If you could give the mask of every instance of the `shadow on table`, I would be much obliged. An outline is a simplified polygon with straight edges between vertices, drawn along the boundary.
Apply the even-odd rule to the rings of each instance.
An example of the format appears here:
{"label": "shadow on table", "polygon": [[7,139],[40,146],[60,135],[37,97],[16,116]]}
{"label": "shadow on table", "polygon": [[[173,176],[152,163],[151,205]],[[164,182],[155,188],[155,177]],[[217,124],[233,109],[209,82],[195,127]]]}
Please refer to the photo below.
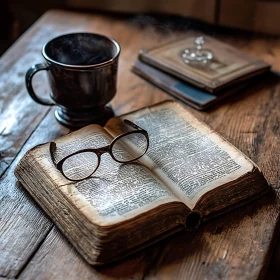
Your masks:
{"label": "shadow on table", "polygon": [[[274,93],[275,89],[280,83],[280,72],[272,71],[274,72],[269,72],[265,74],[255,78],[250,82],[248,84],[245,88],[234,94],[225,98],[204,111],[210,113],[216,110],[220,107],[224,105],[231,104],[229,105],[239,104],[237,103],[242,102],[245,100],[255,100],[255,99],[264,95],[268,95],[269,96]],[[272,101],[272,96],[271,99]]]}

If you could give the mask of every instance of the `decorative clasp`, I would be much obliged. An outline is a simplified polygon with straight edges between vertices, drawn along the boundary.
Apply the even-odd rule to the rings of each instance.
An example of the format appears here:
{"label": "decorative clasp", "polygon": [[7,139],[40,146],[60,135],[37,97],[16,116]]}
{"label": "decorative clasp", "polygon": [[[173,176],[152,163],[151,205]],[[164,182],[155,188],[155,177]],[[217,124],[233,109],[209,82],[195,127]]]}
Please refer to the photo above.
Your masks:
{"label": "decorative clasp", "polygon": [[182,56],[183,61],[187,64],[204,64],[204,65],[211,61],[213,58],[213,54],[210,50],[206,49],[203,48],[203,44],[205,43],[203,35],[195,38],[194,43],[197,46],[189,48],[188,48],[183,51]]}

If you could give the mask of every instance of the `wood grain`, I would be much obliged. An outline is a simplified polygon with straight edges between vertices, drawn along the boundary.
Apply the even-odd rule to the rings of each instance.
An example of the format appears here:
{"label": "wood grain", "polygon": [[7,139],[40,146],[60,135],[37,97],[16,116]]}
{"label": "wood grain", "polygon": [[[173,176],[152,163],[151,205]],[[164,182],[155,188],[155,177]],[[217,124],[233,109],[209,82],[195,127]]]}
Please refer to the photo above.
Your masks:
{"label": "wood grain", "polygon": [[[94,267],[85,262],[72,246],[55,227],[50,233],[38,252],[34,256],[20,276],[19,279],[67,279],[71,280],[74,279],[107,279],[142,279],[145,271],[156,254],[155,248],[151,247],[140,253],[134,255],[127,259],[105,267]],[[58,270],[58,267],[63,268],[62,270]]]}
{"label": "wood grain", "polygon": [[[10,165],[14,158],[30,135],[44,117],[50,108],[35,103],[29,96],[25,88],[25,84],[24,80],[26,71],[34,64],[43,62],[41,51],[43,44],[52,38],[66,32],[73,32],[83,27],[84,19],[80,20],[78,25],[69,26],[67,22],[63,21],[54,23],[51,19],[50,14],[50,23],[53,22],[52,26],[45,26],[38,21],[38,25],[31,28],[1,57],[0,64],[0,89],[0,146],[0,177]],[[41,73],[35,76],[34,85],[35,89],[42,95],[48,95],[49,91],[45,77]]]}
{"label": "wood grain", "polygon": [[[68,132],[68,130],[57,124],[53,116],[54,112],[47,107],[40,106],[33,102],[27,94],[25,90],[23,75],[21,74],[21,78],[17,78],[21,92],[20,94],[16,91],[5,93],[7,86],[3,88],[3,115],[0,116],[4,121],[1,125],[9,125],[9,127],[5,126],[2,130],[2,140],[5,145],[9,142],[13,153],[9,154],[9,150],[4,147],[2,154],[9,155],[10,161],[3,167],[2,171],[1,186],[3,186],[0,191],[1,205],[1,241],[1,252],[4,257],[0,259],[0,276],[13,277],[17,276],[24,266],[29,260],[49,231],[52,226],[50,222],[42,212],[34,203],[22,188],[16,181],[13,171],[18,161],[28,149],[39,143],[46,142]],[[23,67],[22,73],[25,71],[33,64],[41,61],[40,50],[42,45],[52,37],[62,33],[75,31],[77,29],[85,29],[85,24],[91,17],[85,15],[81,17],[79,14],[73,14],[73,21],[71,25],[67,24],[64,18],[60,16],[65,13],[55,12],[50,12],[33,27],[26,35],[3,56],[3,60],[2,68],[5,75],[1,77],[6,84],[9,76],[11,80],[11,88],[13,88],[13,82],[15,77],[19,76],[17,69],[15,66],[14,56],[19,57],[23,53],[19,50],[26,50],[22,57],[37,56],[38,60],[30,58],[30,66],[25,59],[16,64],[17,68]],[[21,147],[46,114],[47,116],[21,151],[17,158],[13,159]],[[45,79],[37,86],[47,94],[47,85]],[[19,106],[18,103],[11,105],[16,99],[28,106]],[[5,174],[4,173],[7,168],[13,160],[13,163]],[[95,27],[97,32],[99,23],[97,20]],[[107,23],[109,30],[112,21]],[[8,127],[12,131],[8,134]],[[129,68],[129,64],[124,65]],[[126,84],[130,87],[130,83]]]}
{"label": "wood grain", "polygon": [[[210,221],[202,227],[192,236],[186,233],[170,239],[163,245],[164,247],[160,256],[153,265],[146,278],[147,279],[206,279],[246,279],[255,279],[263,277],[265,272],[267,262],[264,258],[263,253],[270,254],[272,247],[271,241],[275,236],[274,229],[269,225],[278,223],[277,218],[278,214],[274,207],[279,207],[278,199],[272,194],[261,199],[242,208],[242,210],[237,210],[226,215],[226,217],[220,217]],[[265,217],[265,220],[261,220],[260,217]],[[270,213],[269,218],[266,213]]]}
{"label": "wood grain", "polygon": [[[27,151],[35,145],[39,144],[58,137],[70,131],[57,123],[53,116],[53,109],[50,114],[44,119],[35,132],[31,136],[8,170],[0,180],[0,218],[0,256],[0,276],[15,277],[23,267],[28,259],[32,256],[33,252],[38,248],[52,227],[53,225],[39,207],[35,203],[18,182],[13,173],[18,162]],[[52,129],[48,129],[50,126]]]}
{"label": "wood grain", "polygon": [[[0,276],[17,277],[25,279],[69,279],[99,279],[126,279],[130,278],[165,279],[222,279],[227,278],[256,279],[264,276],[279,227],[279,200],[278,196],[280,163],[279,156],[279,109],[280,99],[278,70],[280,73],[280,43],[279,39],[256,36],[247,36],[237,33],[223,33],[215,31],[211,35],[273,64],[274,74],[241,93],[231,97],[206,112],[199,112],[186,106],[194,115],[203,120],[257,163],[271,184],[276,190],[276,195],[271,194],[253,203],[224,216],[210,221],[194,233],[180,233],[116,264],[96,270],[86,264],[65,240],[56,229],[51,230],[52,224],[16,182],[13,174],[13,170],[18,160],[27,149],[40,142],[44,142],[68,132],[55,122],[52,111],[34,103],[25,96],[22,78],[15,79],[20,71],[24,72],[32,63],[42,62],[35,60],[43,43],[56,34],[76,30],[101,33],[117,40],[120,44],[122,49],[119,68],[118,92],[112,103],[116,114],[124,113],[171,98],[163,92],[129,71],[137,55],[140,48],[147,48],[179,38],[184,34],[185,26],[178,31],[175,23],[163,24],[150,18],[148,23],[138,16],[125,18],[55,11],[49,11],[2,57],[1,73],[10,73],[6,76],[1,76],[1,97],[1,104],[0,118],[8,121],[11,125],[3,127],[0,150],[6,159],[1,173],[13,162],[1,180],[0,197],[0,238]],[[20,152],[22,146],[35,128],[36,130]],[[17,64],[20,57],[30,57]],[[16,103],[20,99],[26,106]],[[13,161],[19,151],[18,158]],[[6,131],[12,132],[5,136]],[[42,84],[43,89],[48,87]]]}

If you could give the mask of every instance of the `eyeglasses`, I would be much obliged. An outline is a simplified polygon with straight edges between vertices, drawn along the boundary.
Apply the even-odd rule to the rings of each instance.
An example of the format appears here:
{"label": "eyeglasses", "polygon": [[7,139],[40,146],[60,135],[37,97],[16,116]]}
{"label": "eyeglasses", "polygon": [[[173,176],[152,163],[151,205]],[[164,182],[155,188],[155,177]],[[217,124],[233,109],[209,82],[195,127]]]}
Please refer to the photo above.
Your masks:
{"label": "eyeglasses", "polygon": [[60,171],[65,178],[72,181],[79,181],[90,177],[98,168],[100,164],[102,154],[109,153],[114,160],[120,163],[128,163],[136,160],[142,157],[148,149],[149,145],[149,141],[148,132],[127,119],[126,118],[123,122],[135,130],[124,133],[114,138],[110,145],[95,149],[91,148],[88,148],[80,150],[68,155],[61,159],[56,163],[54,155],[57,149],[55,142],[50,142],[49,151],[50,151],[51,159],[56,168]]}

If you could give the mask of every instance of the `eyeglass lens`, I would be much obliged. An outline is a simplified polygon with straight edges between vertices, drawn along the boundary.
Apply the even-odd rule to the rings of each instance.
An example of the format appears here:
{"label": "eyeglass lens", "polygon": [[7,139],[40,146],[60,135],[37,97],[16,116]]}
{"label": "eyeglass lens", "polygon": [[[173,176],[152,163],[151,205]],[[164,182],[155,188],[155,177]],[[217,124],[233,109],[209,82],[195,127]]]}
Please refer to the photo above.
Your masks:
{"label": "eyeglass lens", "polygon": [[113,156],[117,161],[125,163],[136,159],[144,155],[146,151],[148,146],[148,142],[146,136],[141,133],[136,132],[131,134],[125,135],[121,137],[116,141],[114,143],[112,147],[112,154]]}
{"label": "eyeglass lens", "polygon": [[80,180],[86,178],[92,174],[96,169],[98,166],[98,156],[93,152],[83,152],[72,156],[68,158],[63,162],[62,169],[63,172],[66,177],[71,180]]}

